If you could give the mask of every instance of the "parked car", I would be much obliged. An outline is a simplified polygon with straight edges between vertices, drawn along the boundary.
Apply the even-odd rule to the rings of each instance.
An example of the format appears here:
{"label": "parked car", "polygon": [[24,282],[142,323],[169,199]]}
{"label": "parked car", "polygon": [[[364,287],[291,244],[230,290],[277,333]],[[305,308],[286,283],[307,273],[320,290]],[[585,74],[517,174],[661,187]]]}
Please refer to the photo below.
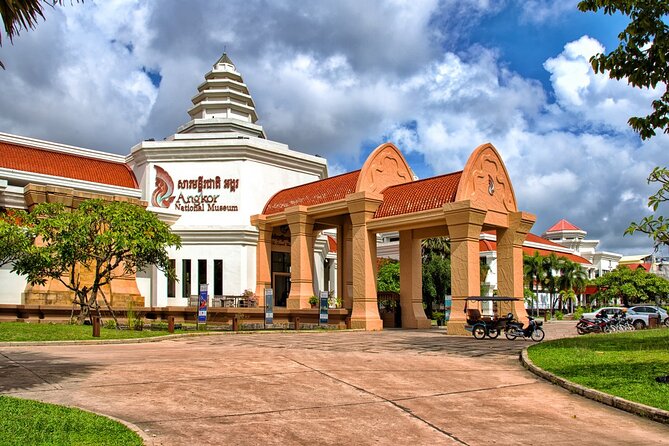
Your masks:
{"label": "parked car", "polygon": [[603,307],[588,313],[583,313],[582,318],[589,319],[594,319],[597,317],[602,317],[611,318],[615,314],[625,313],[626,309],[622,307]]}
{"label": "parked car", "polygon": [[669,314],[661,307],[649,305],[638,305],[628,308],[627,317],[633,321],[633,323],[637,329],[645,327],[649,325],[649,317],[654,316],[659,314],[659,322],[669,327]]}

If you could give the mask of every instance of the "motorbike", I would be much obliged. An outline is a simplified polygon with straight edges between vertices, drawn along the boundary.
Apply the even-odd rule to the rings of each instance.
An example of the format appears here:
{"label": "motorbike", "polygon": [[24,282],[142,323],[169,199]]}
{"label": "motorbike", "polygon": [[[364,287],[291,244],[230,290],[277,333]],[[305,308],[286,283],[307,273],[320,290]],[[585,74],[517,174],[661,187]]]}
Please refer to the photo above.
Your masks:
{"label": "motorbike", "polygon": [[576,326],[577,332],[582,335],[589,333],[602,333],[600,332],[608,333],[612,331],[610,325],[606,319],[601,318],[597,318],[592,320],[583,318],[581,318]]}
{"label": "motorbike", "polygon": [[[523,324],[517,321],[508,321],[505,328],[505,337],[510,340],[515,340],[517,337],[526,339],[529,338],[535,342],[539,342],[543,340],[546,335],[541,327],[542,323],[541,321],[535,321],[533,317],[528,316],[529,324],[527,328],[523,328]],[[510,313],[509,316],[513,317]]]}

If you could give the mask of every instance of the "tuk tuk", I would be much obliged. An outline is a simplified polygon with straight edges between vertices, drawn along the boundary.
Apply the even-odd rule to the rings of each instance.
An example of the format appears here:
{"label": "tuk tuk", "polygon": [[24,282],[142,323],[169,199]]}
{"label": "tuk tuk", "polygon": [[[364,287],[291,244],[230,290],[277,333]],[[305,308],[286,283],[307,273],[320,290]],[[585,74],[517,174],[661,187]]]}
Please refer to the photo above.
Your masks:
{"label": "tuk tuk", "polygon": [[[477,339],[483,339],[486,337],[493,339],[497,338],[502,330],[507,326],[505,325],[513,320],[513,314],[509,312],[503,315],[499,314],[499,302],[509,302],[518,301],[519,298],[494,296],[472,296],[465,299],[465,305],[464,309],[466,316],[466,322],[465,329],[470,332]],[[483,316],[478,308],[470,308],[469,302],[492,302],[492,316]]]}

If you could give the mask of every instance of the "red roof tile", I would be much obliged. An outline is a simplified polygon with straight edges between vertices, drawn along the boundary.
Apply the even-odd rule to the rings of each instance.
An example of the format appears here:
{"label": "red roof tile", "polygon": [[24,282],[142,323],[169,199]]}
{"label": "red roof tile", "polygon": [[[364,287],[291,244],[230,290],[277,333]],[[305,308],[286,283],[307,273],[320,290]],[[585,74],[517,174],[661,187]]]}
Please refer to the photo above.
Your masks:
{"label": "red roof tile", "polygon": [[283,212],[286,208],[298,205],[310,206],[339,200],[354,192],[360,171],[356,171],[297,186],[279,191],[268,201],[262,213],[268,215]]}
{"label": "red roof tile", "polygon": [[402,184],[388,187],[382,192],[383,196],[383,201],[375,213],[374,218],[378,218],[417,212],[432,209],[438,208],[447,203],[454,202],[462,172],[462,171],[448,174]]}
{"label": "red roof tile", "polygon": [[547,256],[553,253],[558,257],[561,257],[583,265],[590,265],[591,263],[586,259],[580,256],[573,254],[553,251],[551,250],[538,249],[536,248],[523,246],[523,252],[529,255],[534,255],[535,252],[537,252],[542,256]]}
{"label": "red roof tile", "polygon": [[546,245],[562,248],[566,248],[564,246],[536,235],[531,233],[528,233],[526,237],[526,241],[537,243],[540,243]]}
{"label": "red roof tile", "polygon": [[574,230],[581,231],[581,229],[564,219],[562,219],[559,221],[547,230],[546,232],[550,232],[565,231]]}
{"label": "red roof tile", "polygon": [[122,187],[137,189],[138,185],[133,173],[126,164],[63,153],[0,142],[0,168],[4,168],[41,174],[68,178]]}
{"label": "red roof tile", "polygon": [[650,272],[651,267],[651,263],[640,263],[636,264],[622,264],[619,266],[630,268],[628,269],[635,270],[641,268],[647,271],[648,272]]}
{"label": "red roof tile", "polygon": [[[574,254],[555,251],[547,249],[540,249],[532,247],[523,246],[523,252],[528,255],[532,256],[536,252],[543,256],[547,256],[554,252],[559,257],[565,258],[577,263],[584,265],[589,265],[592,263],[580,256]],[[487,240],[479,240],[479,247],[480,251],[496,251],[496,242]],[[529,233],[527,239],[530,240],[530,234],[534,238],[544,240],[534,235]]]}
{"label": "red roof tile", "polygon": [[327,238],[328,242],[328,246],[329,252],[337,253],[337,243],[335,239],[331,236],[328,235]]}

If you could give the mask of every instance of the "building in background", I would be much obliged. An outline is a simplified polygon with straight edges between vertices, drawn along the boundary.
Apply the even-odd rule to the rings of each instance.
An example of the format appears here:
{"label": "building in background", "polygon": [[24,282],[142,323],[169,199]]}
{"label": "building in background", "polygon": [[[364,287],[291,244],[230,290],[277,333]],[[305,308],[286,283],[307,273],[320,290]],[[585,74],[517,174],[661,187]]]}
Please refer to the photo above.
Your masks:
{"label": "building in background", "polygon": [[[285,144],[269,140],[258,120],[253,100],[242,76],[225,53],[206,75],[192,100],[193,106],[187,111],[191,119],[162,141],[149,140],[138,143],[127,156],[118,155],[8,134],[0,134],[0,210],[14,208],[27,209],[40,201],[58,201],[74,207],[83,199],[97,197],[108,199],[143,201],[160,219],[172,225],[173,231],[182,237],[181,250],[171,249],[169,253],[180,281],[169,283],[164,275],[155,268],[118,282],[112,290],[116,305],[124,305],[128,299],[145,306],[185,306],[191,296],[197,296],[200,284],[208,284],[209,296],[240,295],[246,290],[255,288],[257,229],[250,225],[250,216],[258,213],[276,191],[328,177],[326,159],[292,150]],[[0,304],[64,304],[69,293],[54,281],[43,288],[28,287],[22,278],[11,273],[9,264],[0,269]],[[335,272],[331,260],[327,262],[328,240],[324,235],[316,240],[314,250],[318,289],[327,289],[325,275]],[[272,242],[278,252],[290,252],[279,234]],[[278,269],[284,264],[277,254],[275,261]]]}

